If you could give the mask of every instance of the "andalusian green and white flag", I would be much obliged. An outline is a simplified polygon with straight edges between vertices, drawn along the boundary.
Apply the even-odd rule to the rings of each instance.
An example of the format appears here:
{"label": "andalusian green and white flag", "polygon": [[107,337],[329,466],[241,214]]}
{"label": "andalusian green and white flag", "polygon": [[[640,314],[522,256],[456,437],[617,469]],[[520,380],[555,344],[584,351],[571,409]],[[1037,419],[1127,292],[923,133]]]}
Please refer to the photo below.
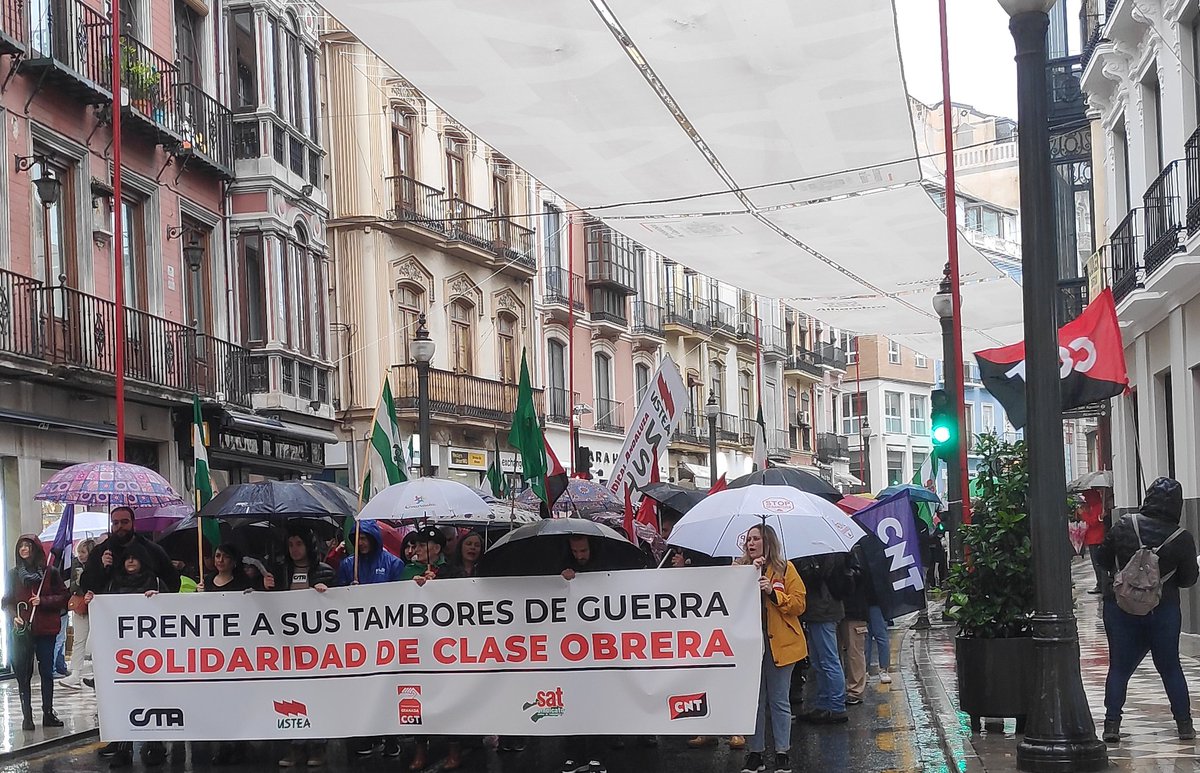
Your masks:
{"label": "andalusian green and white flag", "polygon": [[[207,452],[204,440],[204,427],[199,396],[194,394],[193,405],[193,418],[192,439],[194,462],[194,489],[196,493],[196,508],[198,513],[213,498],[213,491]],[[219,523],[215,518],[206,517],[201,519],[201,533],[214,549],[221,543]]]}
{"label": "andalusian green and white flag", "polygon": [[[937,476],[940,463],[935,449],[926,458],[922,466],[913,477],[912,484],[921,487],[936,490]],[[928,502],[915,502],[918,517],[931,529],[934,524],[934,505]]]}
{"label": "andalusian green and white flag", "polygon": [[407,471],[408,464],[401,441],[394,400],[389,383],[385,378],[368,440],[361,493],[362,502],[366,503],[374,495],[388,486],[408,480]]}

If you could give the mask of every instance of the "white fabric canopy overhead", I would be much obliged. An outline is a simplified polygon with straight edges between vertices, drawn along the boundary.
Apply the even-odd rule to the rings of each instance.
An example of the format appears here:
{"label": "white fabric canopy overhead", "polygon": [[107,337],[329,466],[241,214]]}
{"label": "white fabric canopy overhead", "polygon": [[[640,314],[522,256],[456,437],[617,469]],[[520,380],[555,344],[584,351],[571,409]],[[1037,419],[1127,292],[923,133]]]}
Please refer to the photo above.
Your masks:
{"label": "white fabric canopy overhead", "polygon": [[[861,333],[904,334],[906,343],[934,356],[940,355],[940,326],[929,302],[946,261],[944,216],[922,187],[891,2],[868,0],[810,3],[778,0],[732,3],[719,0],[564,0],[550,3],[498,3],[493,0],[325,0],[328,11],[397,71],[461,123],[561,195],[643,244],[684,265],[750,290],[783,299],[831,324]],[[1021,320],[1019,288],[960,238],[963,278],[987,288],[992,307],[963,303],[967,337],[991,346],[1014,340],[998,337]]]}

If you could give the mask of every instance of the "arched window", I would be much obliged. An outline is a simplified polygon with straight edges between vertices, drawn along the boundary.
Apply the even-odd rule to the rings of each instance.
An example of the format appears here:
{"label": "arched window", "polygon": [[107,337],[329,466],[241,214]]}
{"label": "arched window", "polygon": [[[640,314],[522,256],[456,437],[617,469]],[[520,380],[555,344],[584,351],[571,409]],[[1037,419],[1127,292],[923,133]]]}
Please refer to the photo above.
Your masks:
{"label": "arched window", "polygon": [[411,347],[417,329],[419,316],[424,309],[424,294],[422,290],[412,285],[402,284],[396,287],[395,295],[397,312],[397,333],[399,340],[399,351],[402,363],[406,364],[414,362]]}
{"label": "arched window", "polygon": [[294,234],[294,241],[289,245],[288,264],[286,271],[290,287],[288,294],[290,310],[290,318],[295,320],[295,346],[297,350],[309,352],[312,348],[312,309],[316,306],[311,277],[311,261],[309,251],[309,239],[305,228],[297,223]]}
{"label": "arched window", "polygon": [[549,403],[548,418],[557,419],[565,423],[569,420],[573,406],[566,387],[566,346],[561,340],[551,338],[548,342],[548,372],[547,376],[549,393]]}
{"label": "arched window", "polygon": [[513,315],[502,311],[497,317],[497,322],[499,357],[499,373],[502,381],[508,383],[515,383],[517,379],[517,337],[518,319]]}
{"label": "arched window", "polygon": [[450,310],[452,353],[452,362],[455,373],[474,374],[473,353],[474,347],[473,326],[474,306],[464,299],[459,299],[450,304]]}
{"label": "arched window", "polygon": [[635,385],[638,403],[640,404],[645,395],[648,390],[651,376],[650,367],[642,362],[635,365]]}

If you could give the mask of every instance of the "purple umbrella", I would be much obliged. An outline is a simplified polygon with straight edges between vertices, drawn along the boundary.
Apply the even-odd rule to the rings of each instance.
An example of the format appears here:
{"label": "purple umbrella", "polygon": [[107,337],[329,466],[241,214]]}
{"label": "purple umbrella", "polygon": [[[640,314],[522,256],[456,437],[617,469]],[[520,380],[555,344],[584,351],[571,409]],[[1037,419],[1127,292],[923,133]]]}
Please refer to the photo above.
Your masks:
{"label": "purple umbrella", "polygon": [[[566,489],[554,504],[553,512],[557,515],[576,515],[584,517],[601,513],[623,513],[623,504],[604,487],[595,483],[578,478],[570,478]],[[532,510],[539,510],[540,500],[530,487],[517,496],[516,503],[519,507]]]}
{"label": "purple umbrella", "polygon": [[195,509],[190,505],[180,502],[180,503],[144,508],[138,508],[136,512],[135,527],[138,531],[158,533],[165,530],[179,522],[195,514]]}
{"label": "purple umbrella", "polygon": [[184,500],[161,475],[142,466],[120,462],[105,461],[73,465],[57,472],[43,485],[34,499],[108,508],[123,506],[140,508],[179,503]]}

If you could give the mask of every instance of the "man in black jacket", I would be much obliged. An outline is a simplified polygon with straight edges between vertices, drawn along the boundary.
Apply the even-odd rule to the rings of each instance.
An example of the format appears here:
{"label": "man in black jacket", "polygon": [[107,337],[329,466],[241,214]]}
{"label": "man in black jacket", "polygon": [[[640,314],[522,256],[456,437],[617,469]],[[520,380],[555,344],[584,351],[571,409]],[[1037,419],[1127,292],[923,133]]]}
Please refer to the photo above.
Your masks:
{"label": "man in black jacket", "polygon": [[[1180,588],[1195,586],[1198,578],[1197,549],[1192,534],[1186,530],[1178,533],[1184,493],[1179,482],[1169,478],[1158,478],[1148,489],[1139,514],[1127,514],[1108,532],[1098,551],[1098,561],[1105,570],[1103,621],[1109,646],[1109,667],[1105,688],[1106,713],[1103,736],[1105,742],[1116,743],[1120,740],[1120,723],[1129,681],[1148,651],[1163,681],[1181,741],[1195,739],[1188,689],[1180,661],[1179,644],[1181,629]],[[1127,613],[1116,604],[1111,575],[1123,568],[1141,546],[1156,548],[1162,587],[1161,601],[1150,613],[1140,616]]]}
{"label": "man in black jacket", "polygon": [[800,619],[805,628],[813,676],[816,682],[815,697],[812,708],[799,716],[801,720],[814,724],[835,724],[847,722],[846,705],[846,683],[838,646],[837,629],[845,614],[842,598],[848,593],[850,580],[845,555],[827,554],[798,560],[794,562],[806,588],[806,609]]}
{"label": "man in black jacket", "polygon": [[[103,594],[114,574],[123,566],[127,553],[136,546],[138,551],[149,558],[149,568],[168,592],[178,592],[180,587],[180,574],[164,550],[144,536],[134,531],[134,511],[128,507],[116,507],[110,513],[110,536],[92,550],[80,576],[79,589],[86,596]],[[100,750],[101,757],[111,758],[110,767],[115,769],[132,765],[131,744],[110,743]],[[144,763],[149,766],[163,764],[167,752],[162,741],[149,741],[143,745],[141,753]]]}

